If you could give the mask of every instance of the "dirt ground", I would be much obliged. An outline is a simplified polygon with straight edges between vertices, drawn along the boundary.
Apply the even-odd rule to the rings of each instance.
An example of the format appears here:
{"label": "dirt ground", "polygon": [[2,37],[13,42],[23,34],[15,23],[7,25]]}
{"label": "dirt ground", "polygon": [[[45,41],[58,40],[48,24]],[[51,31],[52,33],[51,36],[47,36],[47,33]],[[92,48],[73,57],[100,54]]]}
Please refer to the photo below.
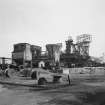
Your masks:
{"label": "dirt ground", "polygon": [[87,77],[83,76],[78,76],[78,78],[72,78],[71,83],[71,85],[66,87],[54,89],[47,89],[42,90],[34,88],[28,87],[18,86],[0,85],[0,105],[105,105],[105,75],[102,75],[98,76],[91,76]]}

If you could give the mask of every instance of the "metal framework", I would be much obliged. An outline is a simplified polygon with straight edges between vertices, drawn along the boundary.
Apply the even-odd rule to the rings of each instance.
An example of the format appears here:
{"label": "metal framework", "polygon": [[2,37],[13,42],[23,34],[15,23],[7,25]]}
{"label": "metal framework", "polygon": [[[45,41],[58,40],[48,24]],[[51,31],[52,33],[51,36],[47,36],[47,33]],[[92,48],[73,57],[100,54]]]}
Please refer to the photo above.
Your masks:
{"label": "metal framework", "polygon": [[82,34],[84,35],[77,36],[77,42],[78,50],[80,54],[81,55],[85,56],[89,56],[89,50],[90,44],[92,40],[92,36],[87,34]]}

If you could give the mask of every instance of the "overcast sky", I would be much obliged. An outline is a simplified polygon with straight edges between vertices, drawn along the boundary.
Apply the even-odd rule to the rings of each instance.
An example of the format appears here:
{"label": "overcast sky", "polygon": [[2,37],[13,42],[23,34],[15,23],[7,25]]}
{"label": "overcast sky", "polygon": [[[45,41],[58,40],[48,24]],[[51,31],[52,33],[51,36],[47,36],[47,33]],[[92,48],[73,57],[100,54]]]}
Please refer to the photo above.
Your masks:
{"label": "overcast sky", "polygon": [[104,48],[105,42],[105,37],[104,39],[105,33],[105,0],[0,0],[0,56],[11,57],[11,53],[13,50],[13,44],[19,43],[22,42],[26,42],[32,44],[38,45],[43,47],[43,50],[45,50],[45,45],[49,43],[61,43],[62,41],[63,45],[65,45],[65,41],[68,37],[70,34],[75,41],[77,35],[86,34],[90,34],[94,37],[90,46],[90,55],[93,56],[101,56],[104,51],[105,53],[105,46]]}

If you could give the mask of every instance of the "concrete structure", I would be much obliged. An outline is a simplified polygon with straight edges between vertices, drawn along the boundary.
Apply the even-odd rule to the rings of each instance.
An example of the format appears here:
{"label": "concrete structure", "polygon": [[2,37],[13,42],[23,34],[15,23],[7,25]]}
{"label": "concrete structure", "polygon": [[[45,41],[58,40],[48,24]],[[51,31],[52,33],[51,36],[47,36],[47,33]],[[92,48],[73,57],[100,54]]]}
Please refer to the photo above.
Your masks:
{"label": "concrete structure", "polygon": [[14,47],[14,51],[12,52],[12,56],[13,62],[15,62],[19,65],[24,65],[22,64],[26,61],[31,61],[32,59],[31,45],[27,43],[17,43],[19,44],[15,44]]}
{"label": "concrete structure", "polygon": [[53,65],[60,62],[60,57],[62,44],[48,44],[46,45],[46,49],[48,52],[48,58],[51,59],[52,59],[52,61]]}
{"label": "concrete structure", "polygon": [[33,45],[26,43],[17,43],[19,44],[14,44],[14,51],[13,49],[12,55],[13,63],[16,63],[18,65],[22,65],[26,63],[27,61],[29,64],[33,62],[31,61],[35,61],[36,58],[36,61],[39,57],[40,59],[41,54],[42,50],[41,52],[41,47],[39,46]]}
{"label": "concrete structure", "polygon": [[40,46],[32,45],[31,46],[32,58],[35,59],[33,58],[37,58],[41,56],[42,48]]}
{"label": "concrete structure", "polygon": [[40,61],[38,64],[39,69],[40,68],[45,67],[45,61]]}
{"label": "concrete structure", "polygon": [[25,61],[31,61],[32,59],[31,45],[27,43],[17,43],[19,44],[15,44],[14,47],[14,51],[12,52],[12,56],[13,62],[16,62],[16,64],[21,65],[23,65]]}

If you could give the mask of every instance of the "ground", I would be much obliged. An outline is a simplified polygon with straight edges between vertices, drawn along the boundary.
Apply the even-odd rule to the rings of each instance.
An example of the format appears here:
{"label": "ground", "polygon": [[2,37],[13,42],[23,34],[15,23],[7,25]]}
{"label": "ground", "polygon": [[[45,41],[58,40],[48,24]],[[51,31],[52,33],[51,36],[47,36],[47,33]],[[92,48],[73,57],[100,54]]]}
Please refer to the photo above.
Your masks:
{"label": "ground", "polygon": [[46,89],[42,90],[35,88],[30,87],[16,86],[4,85],[0,85],[0,105],[105,105],[105,75],[102,75],[98,76],[86,76],[88,77],[83,76],[82,78],[73,78],[71,81],[71,85],[69,86],[64,87],[60,88],[52,89]]}

